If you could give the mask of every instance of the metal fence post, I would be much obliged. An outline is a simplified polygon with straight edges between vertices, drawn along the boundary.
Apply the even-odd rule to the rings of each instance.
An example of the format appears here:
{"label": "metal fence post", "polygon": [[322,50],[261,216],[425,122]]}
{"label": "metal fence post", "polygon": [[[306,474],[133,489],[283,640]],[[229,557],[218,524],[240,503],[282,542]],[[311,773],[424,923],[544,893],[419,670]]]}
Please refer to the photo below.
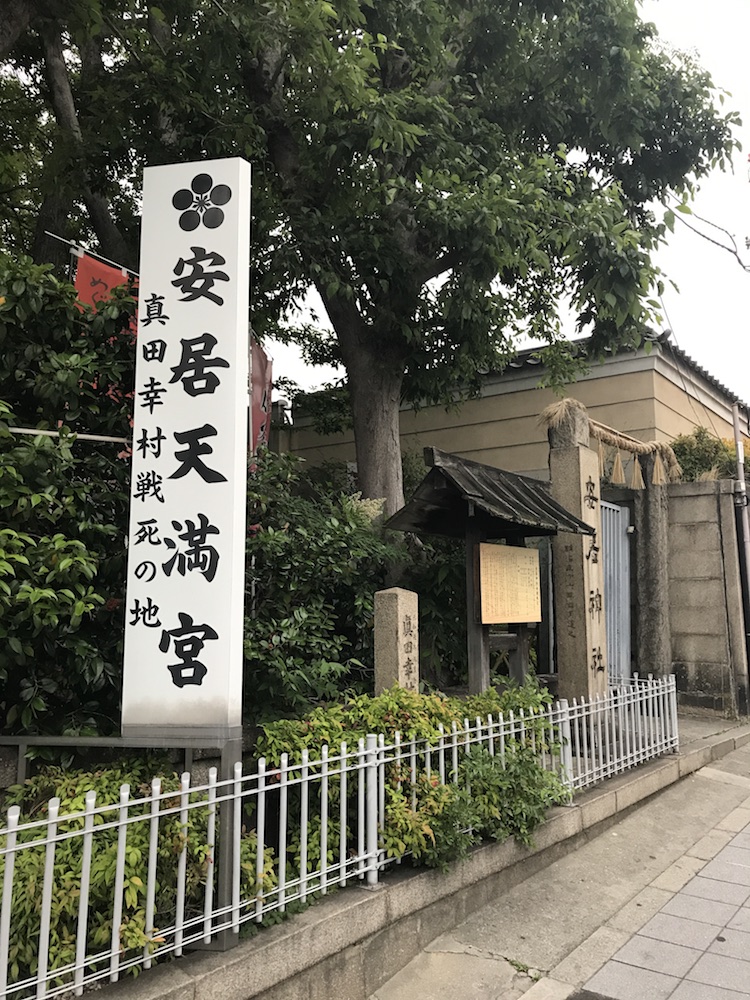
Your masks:
{"label": "metal fence post", "polygon": [[560,715],[559,729],[560,743],[560,758],[564,784],[572,788],[573,768],[572,739],[569,704],[567,699],[562,699],[557,702]]}
{"label": "metal fence post", "polygon": [[670,737],[674,744],[673,749],[673,753],[679,753],[679,735],[677,703],[676,676],[673,674],[668,677],[668,690],[669,712],[671,728]]}
{"label": "metal fence post", "polygon": [[366,852],[368,856],[368,862],[366,880],[367,886],[375,886],[378,882],[378,756],[377,750],[378,740],[377,734],[367,734],[366,741]]}
{"label": "metal fence post", "polygon": [[[219,813],[218,862],[218,876],[216,882],[216,899],[220,925],[228,925],[232,920],[234,896],[234,863],[233,834],[235,827],[235,811],[241,809],[241,802],[235,798],[234,773],[234,764],[241,760],[242,752],[242,738],[229,739],[222,745],[220,778],[221,784]],[[215,948],[222,951],[230,949],[239,943],[239,934],[227,926],[214,936]]]}

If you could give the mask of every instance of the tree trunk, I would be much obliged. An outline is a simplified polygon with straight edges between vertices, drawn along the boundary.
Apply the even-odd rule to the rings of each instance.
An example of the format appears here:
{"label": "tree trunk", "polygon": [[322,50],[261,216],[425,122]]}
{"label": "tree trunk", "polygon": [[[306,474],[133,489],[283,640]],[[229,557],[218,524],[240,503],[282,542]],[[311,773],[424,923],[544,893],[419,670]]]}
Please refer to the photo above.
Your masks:
{"label": "tree trunk", "polygon": [[2,15],[0,19],[0,59],[4,59],[10,52],[18,39],[27,29],[30,21],[36,12],[36,4],[31,0],[7,0],[3,5]]}
{"label": "tree trunk", "polygon": [[72,141],[79,151],[82,168],[82,197],[102,251],[107,257],[122,266],[133,267],[136,263],[136,254],[131,252],[116,224],[107,197],[92,189],[86,166],[86,156],[84,138],[76,108],[65,59],[61,32],[58,26],[47,26],[43,34],[46,73],[50,94],[50,100],[58,126]]}
{"label": "tree trunk", "polygon": [[390,516],[404,505],[399,423],[400,397],[403,375],[393,372],[384,372],[374,365],[370,372],[359,376],[349,372],[349,381],[359,482],[363,495],[368,498],[385,498],[385,515]]}
{"label": "tree trunk", "polygon": [[69,221],[73,200],[72,194],[63,190],[46,195],[38,211],[32,250],[32,256],[35,263],[52,263],[55,275],[62,280],[67,280],[71,257],[69,247],[59,240],[47,236],[45,232],[51,232],[59,236],[67,237]]}
{"label": "tree trunk", "polygon": [[404,502],[399,420],[403,374],[403,366],[386,358],[368,356],[368,352],[361,350],[358,355],[347,367],[355,440],[359,485],[366,498],[385,498],[385,516],[390,516],[403,506]]}
{"label": "tree trunk", "polygon": [[389,517],[404,505],[399,416],[405,361],[402,348],[385,334],[374,330],[363,320],[352,297],[329,294],[325,283],[319,282],[317,287],[338,339],[343,363],[347,373],[354,432],[359,485],[364,498],[385,499],[384,513]]}

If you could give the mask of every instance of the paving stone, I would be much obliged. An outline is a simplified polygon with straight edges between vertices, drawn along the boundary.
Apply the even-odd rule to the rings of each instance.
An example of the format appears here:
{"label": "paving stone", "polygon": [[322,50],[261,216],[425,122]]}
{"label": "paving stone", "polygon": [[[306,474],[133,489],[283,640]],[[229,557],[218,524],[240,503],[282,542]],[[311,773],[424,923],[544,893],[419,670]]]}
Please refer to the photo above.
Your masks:
{"label": "paving stone", "polygon": [[639,932],[641,936],[647,937],[703,951],[707,948],[722,930],[724,925],[715,925],[668,914],[662,912],[653,917]]}
{"label": "paving stone", "polygon": [[585,982],[629,940],[629,932],[619,930],[606,925],[599,928],[588,938],[550,971],[555,979],[569,983],[579,985]]}
{"label": "paving stone", "polygon": [[705,877],[734,884],[750,887],[750,868],[716,859],[706,865],[702,873]]}
{"label": "paving stone", "polygon": [[705,869],[706,862],[701,859],[685,855],[679,858],[660,875],[651,882],[652,886],[674,892],[678,892],[699,872]]}
{"label": "paving stone", "polygon": [[728,990],[718,987],[694,982],[684,981],[677,988],[669,1000],[739,1000],[743,997],[750,994],[740,993],[733,990]]}
{"label": "paving stone", "polygon": [[[686,853],[691,856],[700,858],[707,861],[713,858],[725,847],[730,843],[734,843],[731,831],[713,830],[698,841]],[[739,846],[750,846],[750,838],[748,838],[748,845],[736,845]],[[738,836],[747,836],[743,834]]]}
{"label": "paving stone", "polygon": [[735,835],[731,840],[729,845],[747,849],[750,849],[750,833],[744,832]]}
{"label": "paving stone", "polygon": [[681,981],[677,978],[614,961],[610,961],[586,984],[586,991],[603,994],[613,1000],[636,1000],[636,998],[648,998],[648,1000],[667,1000]]}
{"label": "paving stone", "polygon": [[735,809],[716,825],[718,829],[726,830],[738,833],[744,831],[746,827],[750,825],[750,808],[740,808]]}
{"label": "paving stone", "polygon": [[688,980],[735,991],[750,995],[750,963],[733,958],[708,953],[703,955],[686,976]]}
{"label": "paving stone", "polygon": [[750,867],[750,850],[737,846],[728,846],[721,850],[716,856],[716,860],[745,867]]}
{"label": "paving stone", "polygon": [[736,916],[739,910],[738,905],[703,898],[692,895],[686,895],[684,891],[672,897],[662,908],[661,912],[678,917],[683,917],[691,920],[724,927]]}
{"label": "paving stone", "polygon": [[[624,931],[630,934],[637,933],[645,923],[675,897],[669,891],[647,886],[610,918],[606,925],[616,930]],[[676,915],[690,915],[680,913]]]}
{"label": "paving stone", "polygon": [[[723,929],[709,948],[710,953],[723,955],[744,960],[750,959],[750,934],[737,930]],[[750,982],[747,988],[750,992]]]}
{"label": "paving stone", "polygon": [[733,929],[746,932],[750,932],[750,907],[741,907],[732,919],[727,924],[730,929]]}
{"label": "paving stone", "polygon": [[645,969],[671,976],[684,977],[701,956],[700,950],[636,935],[613,957],[617,962],[630,964]]}
{"label": "paving stone", "polygon": [[561,982],[553,978],[545,977],[534,984],[527,992],[523,994],[522,1000],[568,1000],[575,991],[575,987],[568,983]]}
{"label": "paving stone", "polygon": [[680,892],[680,896],[685,894],[716,901],[741,905],[745,903],[750,897],[750,887],[741,886],[710,878],[702,874],[686,884]]}

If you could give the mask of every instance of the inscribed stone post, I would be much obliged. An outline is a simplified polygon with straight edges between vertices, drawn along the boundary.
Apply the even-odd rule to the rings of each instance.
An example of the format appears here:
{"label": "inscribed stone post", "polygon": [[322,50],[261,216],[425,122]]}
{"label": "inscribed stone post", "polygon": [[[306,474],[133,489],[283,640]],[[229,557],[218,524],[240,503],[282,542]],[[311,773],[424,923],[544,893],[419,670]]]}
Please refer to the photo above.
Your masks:
{"label": "inscribed stone post", "polygon": [[557,448],[554,433],[550,432],[551,449],[550,454],[551,492],[555,500],[595,530],[591,537],[562,532],[553,539],[553,579],[555,594],[556,630],[555,634],[559,697],[570,699],[574,697],[604,695],[608,690],[607,653],[604,605],[604,578],[600,547],[601,531],[600,487],[598,454],[579,441]]}
{"label": "inscribed stone post", "polygon": [[374,655],[375,661],[375,693],[379,694],[396,683],[403,688],[415,691],[419,689],[418,594],[400,588],[392,588],[375,593]]}

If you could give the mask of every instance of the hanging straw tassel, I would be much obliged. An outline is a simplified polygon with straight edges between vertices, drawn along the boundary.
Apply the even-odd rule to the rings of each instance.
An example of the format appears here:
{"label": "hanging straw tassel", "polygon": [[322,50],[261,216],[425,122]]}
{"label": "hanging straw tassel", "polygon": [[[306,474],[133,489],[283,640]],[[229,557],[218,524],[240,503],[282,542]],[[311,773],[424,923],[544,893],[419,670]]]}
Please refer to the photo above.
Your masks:
{"label": "hanging straw tassel", "polygon": [[605,463],[605,454],[603,442],[599,438],[599,443],[598,452],[599,462],[600,478],[604,480],[606,472]]}
{"label": "hanging straw tassel", "polygon": [[626,481],[621,456],[618,448],[613,466],[610,482],[614,485],[624,485]]}
{"label": "hanging straw tassel", "polygon": [[654,463],[652,475],[652,484],[657,485],[665,485],[667,482],[667,477],[660,451],[655,449],[654,456]]}
{"label": "hanging straw tassel", "polygon": [[637,455],[633,454],[633,469],[630,489],[639,490],[644,490],[645,485],[639,460]]}

